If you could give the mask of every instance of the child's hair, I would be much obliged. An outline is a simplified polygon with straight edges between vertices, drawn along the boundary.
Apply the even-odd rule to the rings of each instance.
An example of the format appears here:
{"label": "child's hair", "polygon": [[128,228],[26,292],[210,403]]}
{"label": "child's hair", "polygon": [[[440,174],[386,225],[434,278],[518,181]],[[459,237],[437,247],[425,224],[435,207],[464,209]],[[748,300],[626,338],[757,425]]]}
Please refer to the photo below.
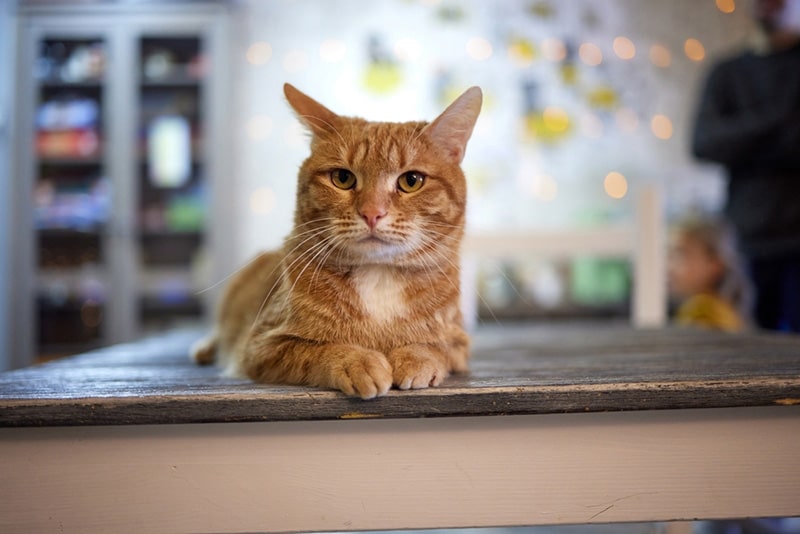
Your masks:
{"label": "child's hair", "polygon": [[739,313],[742,318],[746,320],[751,316],[753,300],[753,293],[751,284],[738,249],[736,236],[734,231],[728,223],[716,217],[696,214],[680,219],[674,226],[674,231],[698,242],[712,255],[719,259],[723,266],[723,274],[716,288],[719,296],[727,300]]}

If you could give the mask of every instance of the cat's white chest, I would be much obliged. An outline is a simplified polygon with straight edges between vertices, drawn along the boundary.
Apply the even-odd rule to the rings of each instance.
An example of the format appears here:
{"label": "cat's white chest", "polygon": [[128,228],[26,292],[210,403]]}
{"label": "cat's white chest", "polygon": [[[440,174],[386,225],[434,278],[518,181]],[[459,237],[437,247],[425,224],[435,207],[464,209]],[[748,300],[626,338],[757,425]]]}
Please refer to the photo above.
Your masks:
{"label": "cat's white chest", "polygon": [[389,268],[381,266],[361,267],[353,275],[354,287],[361,300],[364,311],[374,320],[378,322],[386,322],[406,312],[405,289],[403,282]]}

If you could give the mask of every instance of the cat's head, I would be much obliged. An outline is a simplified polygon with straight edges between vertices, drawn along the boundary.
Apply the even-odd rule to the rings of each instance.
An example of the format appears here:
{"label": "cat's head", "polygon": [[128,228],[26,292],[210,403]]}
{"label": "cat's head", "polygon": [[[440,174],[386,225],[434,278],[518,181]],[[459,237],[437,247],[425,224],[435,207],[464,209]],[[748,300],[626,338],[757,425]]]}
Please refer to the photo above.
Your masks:
{"label": "cat's head", "polygon": [[478,87],[471,87],[432,122],[370,122],[363,119],[339,116],[287,83],[283,88],[289,102],[311,134],[311,153],[300,168],[295,217],[295,228],[290,245],[307,249],[308,245],[319,247],[313,252],[320,260],[340,262],[349,265],[380,264],[429,264],[448,251],[457,251],[463,232],[467,194],[466,183],[460,164],[481,107],[482,93]]}

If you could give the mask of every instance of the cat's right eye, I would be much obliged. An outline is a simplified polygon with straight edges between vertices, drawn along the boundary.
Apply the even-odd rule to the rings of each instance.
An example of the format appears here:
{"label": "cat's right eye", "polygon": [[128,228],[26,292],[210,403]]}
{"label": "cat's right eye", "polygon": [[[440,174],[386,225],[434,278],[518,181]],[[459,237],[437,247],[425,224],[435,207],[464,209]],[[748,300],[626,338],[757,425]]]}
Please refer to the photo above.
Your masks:
{"label": "cat's right eye", "polygon": [[344,169],[335,169],[329,173],[331,181],[335,187],[345,190],[352,189],[356,184],[356,177],[351,171]]}

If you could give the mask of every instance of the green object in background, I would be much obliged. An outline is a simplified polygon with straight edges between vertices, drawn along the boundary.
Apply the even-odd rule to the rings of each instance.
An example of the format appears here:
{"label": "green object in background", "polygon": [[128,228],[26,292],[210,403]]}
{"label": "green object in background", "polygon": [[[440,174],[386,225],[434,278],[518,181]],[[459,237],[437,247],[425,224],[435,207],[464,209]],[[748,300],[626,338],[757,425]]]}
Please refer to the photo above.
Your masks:
{"label": "green object in background", "polygon": [[575,260],[572,265],[570,276],[570,284],[572,291],[572,299],[577,303],[584,305],[600,305],[618,303],[625,301],[629,295],[630,265],[625,260],[611,259],[585,258]]}
{"label": "green object in background", "polygon": [[203,205],[198,197],[191,196],[185,197],[176,197],[170,202],[166,210],[165,216],[167,227],[172,231],[199,231],[203,228],[204,212]]}

